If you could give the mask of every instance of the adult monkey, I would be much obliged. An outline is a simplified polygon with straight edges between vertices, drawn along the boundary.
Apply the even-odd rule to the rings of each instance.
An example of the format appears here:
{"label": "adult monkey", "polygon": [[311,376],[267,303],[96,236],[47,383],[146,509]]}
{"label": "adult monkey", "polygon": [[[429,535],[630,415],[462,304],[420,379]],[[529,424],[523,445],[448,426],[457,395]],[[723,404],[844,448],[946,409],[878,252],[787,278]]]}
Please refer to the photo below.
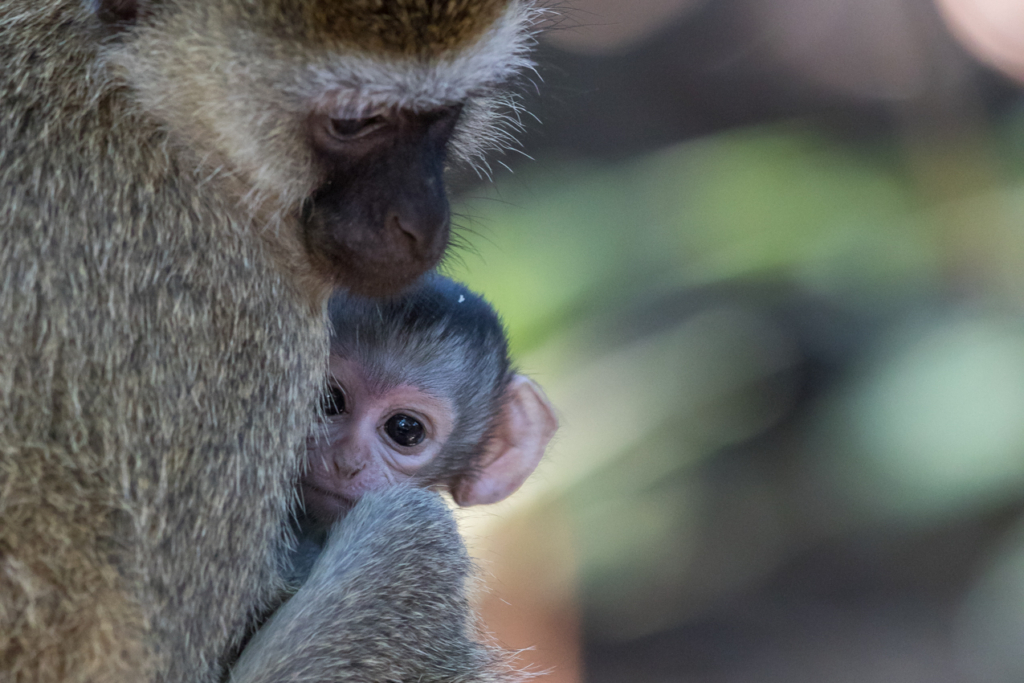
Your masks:
{"label": "adult monkey", "polygon": [[4,0],[0,5],[0,557],[0,681],[214,681],[222,677],[229,654],[278,586],[278,565],[305,437],[327,354],[321,304],[338,283],[371,295],[395,291],[435,264],[445,246],[448,222],[441,176],[447,149],[469,159],[503,134],[492,126],[501,107],[500,86],[523,67],[533,11],[520,0]]}

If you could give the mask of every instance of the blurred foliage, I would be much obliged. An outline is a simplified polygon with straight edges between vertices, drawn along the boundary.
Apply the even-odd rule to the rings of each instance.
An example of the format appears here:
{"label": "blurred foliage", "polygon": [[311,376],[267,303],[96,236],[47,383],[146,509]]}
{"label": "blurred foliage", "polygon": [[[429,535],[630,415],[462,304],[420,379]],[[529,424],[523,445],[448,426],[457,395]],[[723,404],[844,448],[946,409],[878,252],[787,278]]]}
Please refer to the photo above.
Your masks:
{"label": "blurred foliage", "polygon": [[[1016,681],[1020,668],[1012,660],[1024,586],[1020,539],[1009,532],[1024,512],[1024,229],[1024,114],[1012,112],[999,124],[940,135],[844,137],[798,121],[733,130],[616,163],[544,159],[458,200],[455,218],[466,248],[445,264],[449,272],[489,298],[505,318],[520,365],[545,385],[561,414],[562,430],[545,464],[504,510],[557,509],[572,538],[572,568],[593,681],[641,680],[760,681],[766,669],[789,681]],[[747,674],[706,679],[677,673],[709,666],[683,646],[701,641],[688,627],[719,634],[716,641]],[[550,596],[567,589],[533,577],[538,593]],[[846,666],[864,675],[831,677]],[[484,517],[495,528],[509,512]],[[838,659],[815,653],[835,647]]]}
{"label": "blurred foliage", "polygon": [[448,262],[447,271],[487,295],[506,318],[517,353],[527,352],[567,323],[591,310],[622,304],[649,291],[782,272],[808,285],[851,296],[932,279],[939,260],[930,224],[922,220],[914,184],[897,154],[879,143],[869,147],[841,142],[804,126],[789,124],[742,130],[684,144],[635,160],[605,165],[545,162],[496,187],[461,199],[455,211],[462,238],[471,247]]}
{"label": "blurred foliage", "polygon": [[[741,683],[1018,683],[1023,677],[1024,559],[1024,108],[1020,86],[979,64],[971,52],[1007,69],[949,21],[973,15],[1000,49],[1024,45],[1012,37],[1014,3],[931,0],[733,0],[677,4],[687,11],[647,25],[658,29],[628,49],[581,57],[550,48],[540,54],[545,85],[530,106],[546,123],[527,149],[539,159],[458,200],[456,221],[467,248],[446,264],[451,273],[487,295],[507,320],[519,366],[545,386],[559,410],[563,428],[537,474],[509,501],[481,516],[495,537],[519,519],[516,540],[485,559],[533,568],[526,582],[542,598],[521,622],[516,647],[536,646],[539,667],[556,666],[555,681]],[[574,604],[583,658],[569,646],[547,660],[537,624],[572,625]],[[649,2],[613,10],[650,19]],[[582,2],[583,25],[608,8]],[[552,528],[567,538],[548,556]]]}

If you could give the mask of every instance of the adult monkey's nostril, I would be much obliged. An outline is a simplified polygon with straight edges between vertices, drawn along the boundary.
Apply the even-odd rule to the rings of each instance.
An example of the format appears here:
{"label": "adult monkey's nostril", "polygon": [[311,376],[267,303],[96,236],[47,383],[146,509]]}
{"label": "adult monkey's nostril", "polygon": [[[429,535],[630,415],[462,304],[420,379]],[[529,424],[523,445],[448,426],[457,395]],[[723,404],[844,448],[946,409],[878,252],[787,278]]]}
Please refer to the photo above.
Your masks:
{"label": "adult monkey's nostril", "polygon": [[417,259],[426,259],[434,256],[439,246],[442,248],[447,238],[447,210],[440,210],[413,212],[408,211],[390,210],[386,220],[387,229],[395,231],[408,243],[411,254]]}

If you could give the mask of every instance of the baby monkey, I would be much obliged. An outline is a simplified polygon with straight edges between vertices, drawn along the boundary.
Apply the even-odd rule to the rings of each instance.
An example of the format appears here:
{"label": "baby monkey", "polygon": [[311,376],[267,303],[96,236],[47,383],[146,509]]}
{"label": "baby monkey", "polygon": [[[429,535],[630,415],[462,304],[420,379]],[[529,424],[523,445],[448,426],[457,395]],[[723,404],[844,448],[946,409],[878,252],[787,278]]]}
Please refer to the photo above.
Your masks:
{"label": "baby monkey", "polygon": [[439,275],[428,275],[403,296],[381,301],[337,293],[330,302],[331,348],[327,390],[322,400],[323,419],[307,440],[308,462],[300,483],[304,510],[298,519],[300,550],[296,557],[296,580],[304,576],[333,523],[349,511],[364,493],[396,484],[447,489],[459,506],[495,503],[517,490],[537,466],[558,425],[555,414],[543,391],[530,379],[513,371],[506,335],[498,315],[485,300],[461,284]]}

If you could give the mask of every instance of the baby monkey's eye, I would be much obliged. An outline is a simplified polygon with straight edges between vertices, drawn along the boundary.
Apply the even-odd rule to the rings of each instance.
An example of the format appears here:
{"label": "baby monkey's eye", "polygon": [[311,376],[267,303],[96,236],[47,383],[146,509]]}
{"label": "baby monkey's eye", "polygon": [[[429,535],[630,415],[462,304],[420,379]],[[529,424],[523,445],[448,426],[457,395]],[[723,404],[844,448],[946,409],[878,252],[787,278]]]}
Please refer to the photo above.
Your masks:
{"label": "baby monkey's eye", "polygon": [[411,416],[404,414],[397,414],[388,419],[384,426],[386,432],[391,439],[401,446],[410,447],[420,444],[425,439],[425,431],[421,422]]}
{"label": "baby monkey's eye", "polygon": [[340,387],[332,384],[328,388],[327,392],[322,396],[321,403],[325,416],[331,417],[339,415],[345,412],[345,398],[344,393]]}

